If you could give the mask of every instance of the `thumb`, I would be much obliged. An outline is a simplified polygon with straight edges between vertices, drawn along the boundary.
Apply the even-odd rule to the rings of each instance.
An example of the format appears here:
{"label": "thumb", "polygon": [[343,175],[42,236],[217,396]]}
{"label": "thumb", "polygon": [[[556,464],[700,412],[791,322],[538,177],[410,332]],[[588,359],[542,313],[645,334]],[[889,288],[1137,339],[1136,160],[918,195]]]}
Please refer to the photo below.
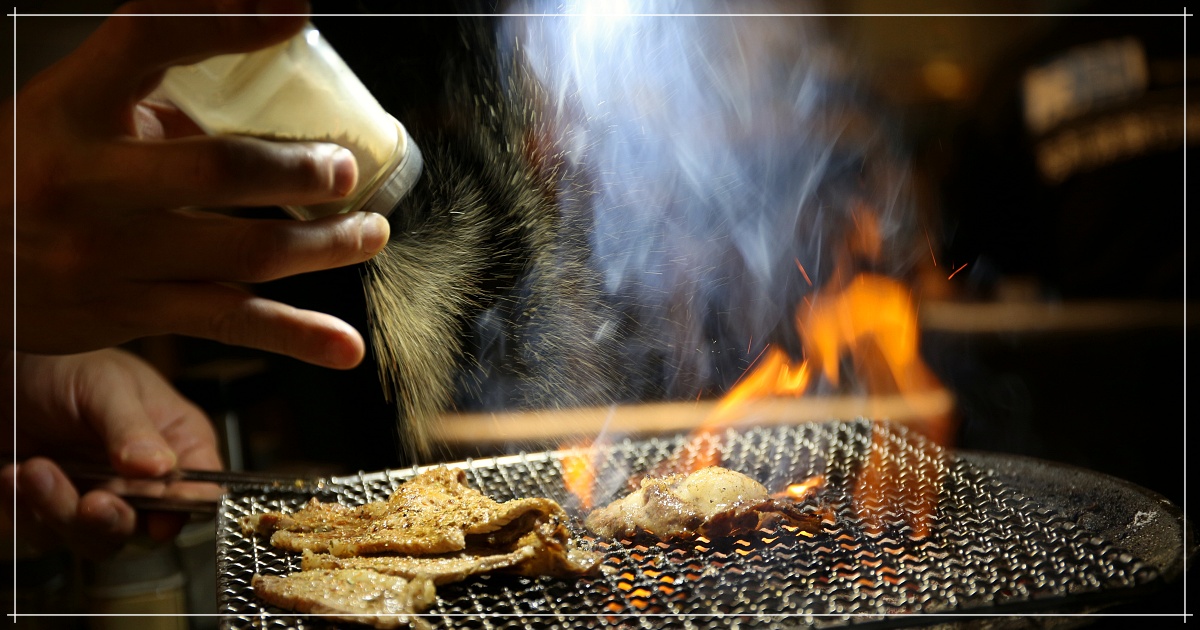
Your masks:
{"label": "thumb", "polygon": [[[120,474],[132,477],[152,477],[165,475],[175,468],[178,457],[151,418],[135,383],[112,381],[106,386],[94,388],[83,412],[89,416],[88,421],[100,434],[111,465]],[[112,377],[123,371],[116,365]]]}
{"label": "thumb", "polygon": [[111,464],[118,473],[132,477],[156,477],[165,475],[175,468],[178,457],[157,432],[130,430],[121,432],[113,437],[110,443],[109,455]]}

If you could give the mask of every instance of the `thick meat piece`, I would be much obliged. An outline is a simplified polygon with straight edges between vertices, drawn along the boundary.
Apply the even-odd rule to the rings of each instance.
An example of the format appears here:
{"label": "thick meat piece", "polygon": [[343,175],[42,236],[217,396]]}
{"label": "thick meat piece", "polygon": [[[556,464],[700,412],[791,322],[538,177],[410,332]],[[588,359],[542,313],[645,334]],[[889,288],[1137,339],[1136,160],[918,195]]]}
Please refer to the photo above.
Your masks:
{"label": "thick meat piece", "polygon": [[383,629],[396,628],[413,620],[405,616],[423,612],[436,598],[433,581],[424,577],[410,579],[359,569],[322,570],[296,572],[285,577],[254,575],[251,586],[259,597],[272,605],[304,613],[331,615],[333,619],[371,625]]}
{"label": "thick meat piece", "polygon": [[698,533],[711,538],[726,537],[762,526],[765,520],[785,520],[808,527],[816,525],[798,512],[790,501],[772,499],[765,487],[743,474],[719,467],[708,467],[685,476],[678,474],[656,479],[644,479],[638,490],[588,514],[585,525],[592,531],[606,537],[627,537],[641,531],[662,538]]}
{"label": "thick meat piece", "polygon": [[429,470],[402,484],[388,500],[352,507],[312,500],[295,513],[270,512],[246,517],[242,522],[243,531],[271,535],[272,546],[291,551],[307,550],[342,557],[389,552],[419,555],[441,554],[467,548],[469,537],[473,544],[492,545],[510,543],[528,532],[536,523],[566,519],[563,510],[556,502],[545,498],[528,498],[499,503],[465,485],[465,471],[443,467]]}

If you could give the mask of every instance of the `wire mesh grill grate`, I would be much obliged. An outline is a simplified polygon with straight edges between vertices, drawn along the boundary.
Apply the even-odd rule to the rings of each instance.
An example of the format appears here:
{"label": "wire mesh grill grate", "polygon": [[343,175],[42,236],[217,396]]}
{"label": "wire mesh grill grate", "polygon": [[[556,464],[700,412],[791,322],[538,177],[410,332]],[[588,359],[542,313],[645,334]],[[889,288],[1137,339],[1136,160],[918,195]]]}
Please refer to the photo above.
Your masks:
{"label": "wire mesh grill grate", "polygon": [[[811,533],[784,526],[756,531],[735,540],[673,539],[597,540],[576,529],[604,558],[610,573],[583,580],[486,575],[438,588],[438,599],[425,619],[437,627],[495,628],[698,627],[735,622],[742,627],[827,627],[878,622],[899,626],[895,613],[1013,613],[1070,607],[1137,588],[1160,578],[1156,569],[1033,498],[1006,485],[985,468],[939,448],[897,426],[862,420],[726,431],[698,449],[683,437],[618,442],[598,447],[594,460],[597,505],[626,492],[628,478],[663,470],[664,463],[681,463],[711,447],[725,466],[760,480],[772,493],[820,474],[825,483],[804,509],[822,517],[822,530]],[[285,574],[299,569],[299,556],[270,548],[265,538],[242,535],[237,519],[257,511],[298,509],[308,496],[243,488],[226,496],[218,522],[219,605],[228,628],[319,628],[327,626],[320,618],[290,615],[258,602],[249,586],[253,573]],[[468,471],[468,483],[497,500],[534,496],[552,497],[580,518],[579,502],[564,488],[562,453],[540,453],[450,464]],[[330,488],[339,501],[351,505],[385,498],[416,470],[402,470],[333,479]]]}

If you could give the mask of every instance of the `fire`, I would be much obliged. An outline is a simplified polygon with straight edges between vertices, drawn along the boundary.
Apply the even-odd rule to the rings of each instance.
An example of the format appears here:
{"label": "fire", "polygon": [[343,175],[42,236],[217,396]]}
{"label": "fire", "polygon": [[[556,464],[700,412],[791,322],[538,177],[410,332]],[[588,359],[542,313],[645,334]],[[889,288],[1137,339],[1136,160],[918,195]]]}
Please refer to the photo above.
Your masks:
{"label": "fire", "polygon": [[566,489],[579,500],[581,509],[587,511],[593,507],[593,492],[595,481],[595,472],[593,462],[593,448],[577,448],[566,449],[561,459],[561,463],[563,470],[563,478]]}
{"label": "fire", "polygon": [[797,501],[803,501],[813,496],[823,488],[827,480],[824,475],[815,475],[799,483],[789,485],[782,495]]}
{"label": "fire", "polygon": [[[797,397],[814,394],[817,384],[827,384],[836,390],[855,389],[843,382],[842,365],[847,356],[852,362],[856,388],[867,396],[920,394],[942,389],[938,381],[920,357],[917,309],[911,290],[898,280],[874,273],[852,273],[857,262],[877,263],[882,253],[882,231],[875,213],[862,203],[853,215],[855,224],[845,240],[834,272],[824,285],[804,299],[804,303],[797,311],[794,324],[802,342],[803,359],[795,359],[784,349],[769,345],[737,384],[724,396],[696,433],[707,436],[742,419],[746,402],[774,397]],[[916,429],[937,443],[946,445],[950,436],[950,417],[928,417]],[[797,258],[795,264],[808,286],[814,282]]]}
{"label": "fire", "polygon": [[[768,398],[818,396],[829,390],[873,396],[916,397],[941,390],[941,385],[920,357],[917,303],[910,288],[896,279],[869,272],[852,273],[858,262],[876,263],[881,255],[881,229],[872,212],[858,212],[853,232],[847,238],[833,274],[803,300],[793,322],[802,344],[803,358],[794,358],[783,348],[769,344],[733,388],[724,396],[683,447],[646,474],[652,477],[689,472],[719,464],[724,429],[745,419],[748,403]],[[887,514],[902,514],[913,537],[922,538],[929,533],[940,481],[932,477],[915,484],[899,472],[897,457],[907,462],[903,449],[888,441],[895,436],[885,425],[878,425],[853,489],[854,509],[866,533],[881,533]],[[574,451],[563,463],[567,486],[587,509],[591,507],[592,461],[586,450]],[[928,438],[933,446],[948,444],[953,426],[948,413],[940,412],[911,423],[909,427]],[[825,485],[825,478],[821,474],[787,487],[781,494],[800,501],[815,497]],[[796,267],[810,287],[814,282],[797,258]]]}
{"label": "fire", "polygon": [[896,280],[873,274],[861,274],[853,279],[847,287],[826,300],[815,300],[806,314],[798,317],[797,325],[802,336],[807,357],[819,366],[821,373],[835,386],[840,380],[839,366],[842,355],[847,352],[853,357],[857,373],[866,380],[866,391],[871,394],[915,392],[941,387],[938,381],[926,367],[919,354],[917,312],[909,289]]}
{"label": "fire", "polygon": [[[855,375],[867,395],[914,394],[937,390],[941,385],[920,357],[917,310],[910,290],[898,281],[880,275],[864,273],[856,276],[842,288],[825,294],[819,293],[797,314],[795,324],[802,340],[805,358],[796,362],[781,348],[768,346],[749,372],[722,399],[698,432],[709,434],[740,419],[745,403],[763,398],[810,395],[815,383],[826,382],[836,388],[843,384],[842,361],[847,355],[852,359]],[[949,438],[949,418],[934,417],[915,428],[938,443],[945,444]]]}
{"label": "fire", "polygon": [[739,408],[746,402],[762,397],[764,392],[773,395],[801,395],[808,387],[811,377],[807,362],[795,364],[782,349],[769,345],[756,363],[757,367],[740,380],[737,385],[721,399],[706,427],[722,424],[737,417]]}

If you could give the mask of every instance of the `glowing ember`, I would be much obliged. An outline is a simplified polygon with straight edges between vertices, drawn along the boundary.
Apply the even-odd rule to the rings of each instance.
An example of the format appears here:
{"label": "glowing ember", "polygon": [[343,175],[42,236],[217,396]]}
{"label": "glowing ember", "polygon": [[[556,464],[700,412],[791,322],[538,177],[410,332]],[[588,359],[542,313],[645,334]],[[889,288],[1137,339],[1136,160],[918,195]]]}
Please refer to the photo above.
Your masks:
{"label": "glowing ember", "polygon": [[811,280],[803,266],[798,259],[795,259],[795,263],[802,276],[810,288],[813,284]]}
{"label": "glowing ember", "polygon": [[935,464],[944,452],[936,445],[903,438],[884,424],[877,423],[873,426],[872,439],[867,457],[855,480],[853,499],[854,510],[865,532],[873,536],[884,534],[887,515],[901,515],[910,528],[910,536],[914,539],[923,539],[930,533],[941,487],[941,480]]}
{"label": "glowing ember", "polygon": [[803,501],[815,495],[826,484],[826,479],[824,475],[815,475],[800,483],[788,485],[783,495],[798,501]]}

